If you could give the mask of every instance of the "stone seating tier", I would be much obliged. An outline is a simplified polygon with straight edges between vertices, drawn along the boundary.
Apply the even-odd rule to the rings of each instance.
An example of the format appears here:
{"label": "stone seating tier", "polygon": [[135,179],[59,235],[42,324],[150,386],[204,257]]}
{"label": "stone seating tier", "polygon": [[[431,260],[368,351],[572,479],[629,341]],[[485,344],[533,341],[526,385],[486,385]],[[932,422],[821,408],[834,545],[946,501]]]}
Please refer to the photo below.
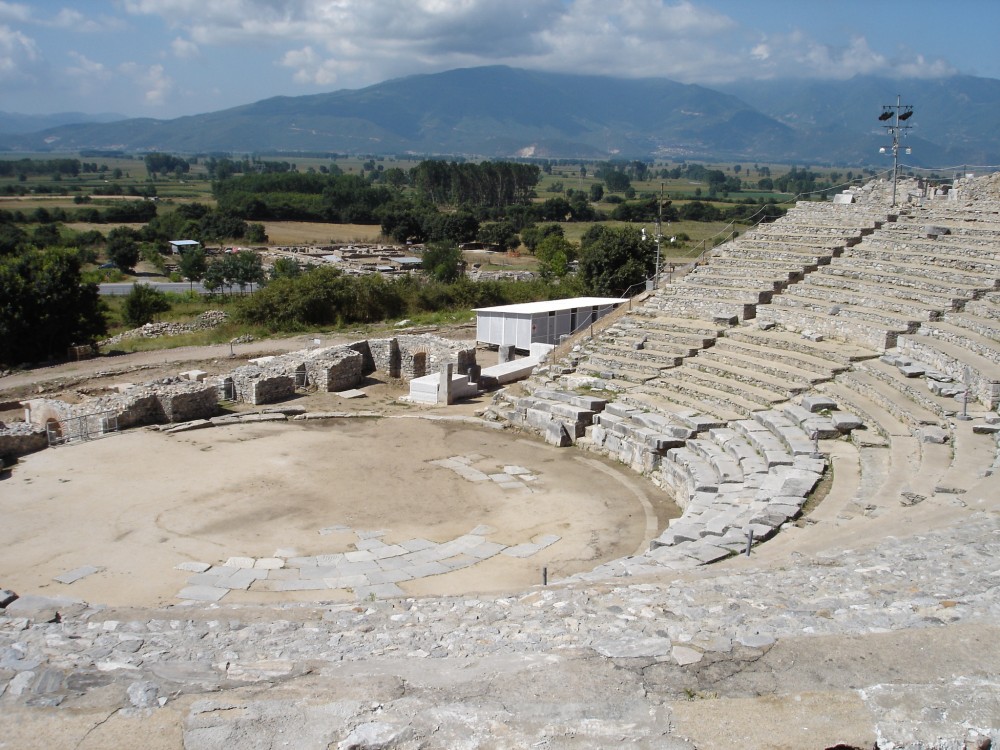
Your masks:
{"label": "stone seating tier", "polygon": [[864,289],[851,289],[851,287],[832,287],[812,283],[816,274],[812,274],[806,282],[794,285],[791,291],[796,297],[816,300],[819,304],[870,308],[888,312],[912,320],[937,320],[944,314],[940,308],[910,300],[903,300]]}
{"label": "stone seating tier", "polygon": [[771,293],[782,290],[787,285],[787,281],[759,276],[751,276],[744,271],[742,274],[732,274],[721,273],[713,266],[706,266],[687,276],[680,283],[690,285],[706,286],[715,289],[728,289],[740,291],[757,291],[765,293]]}
{"label": "stone seating tier", "polygon": [[[684,361],[683,367],[688,368],[720,378],[736,381],[738,389],[746,385],[782,394],[786,399],[809,389],[814,381],[809,377],[802,377],[802,373],[786,368],[770,368],[758,367],[756,361],[736,357],[721,355],[713,349],[701,353],[697,356]],[[823,380],[817,377],[816,381]]]}
{"label": "stone seating tier", "polygon": [[850,251],[849,255],[875,260],[890,261],[895,260],[925,265],[934,265],[945,264],[954,269],[977,272],[994,273],[1000,268],[1000,248],[997,252],[985,253],[981,248],[971,247],[967,244],[944,244],[940,242],[930,242],[922,243],[915,241],[900,243],[878,240],[854,246]]}
{"label": "stone seating tier", "polygon": [[[832,379],[838,368],[833,368],[826,362],[805,362],[802,357],[789,356],[787,352],[758,348],[723,338],[710,350],[703,352],[690,363],[695,367],[700,363],[710,362],[733,368],[739,368],[762,374],[794,384],[797,389],[808,388],[817,383]],[[813,369],[805,369],[803,365],[812,365]]]}
{"label": "stone seating tier", "polygon": [[667,389],[651,385],[644,385],[624,392],[618,395],[618,400],[633,407],[648,410],[658,414],[671,415],[683,420],[682,415],[694,413],[707,417],[712,426],[721,426],[734,419],[742,418],[753,411],[749,408],[737,412],[731,403],[727,405],[708,401],[698,395],[692,395],[680,389]]}
{"label": "stone seating tier", "polygon": [[972,353],[996,364],[1000,364],[1000,338],[997,327],[983,325],[980,330],[976,330],[975,319],[971,316],[964,316],[960,314],[952,314],[943,321],[933,321],[921,327],[922,334],[940,341],[947,342],[967,349]]}
{"label": "stone seating tier", "polygon": [[700,318],[706,320],[718,320],[722,319],[747,320],[753,319],[756,314],[756,304],[736,299],[718,298],[704,299],[696,288],[673,286],[657,295],[653,304],[647,306],[647,310],[654,305],[667,314],[674,317]]}
{"label": "stone seating tier", "polygon": [[868,298],[876,299],[883,298],[915,303],[940,311],[960,310],[978,291],[973,289],[964,289],[957,293],[952,287],[933,291],[918,287],[897,285],[883,276],[876,280],[870,280],[862,274],[853,273],[849,276],[845,275],[843,268],[826,267],[817,273],[809,275],[808,286],[817,289],[828,289],[836,293],[848,292],[863,295]]}
{"label": "stone seating tier", "polygon": [[887,261],[871,260],[849,254],[833,266],[848,266],[853,269],[869,269],[875,272],[911,277],[937,279],[960,286],[991,290],[1000,288],[1000,278],[990,273],[958,270],[947,266],[937,265],[923,265],[898,261]]}
{"label": "stone seating tier", "polygon": [[658,394],[668,393],[676,390],[679,394],[685,394],[694,399],[694,408],[701,408],[710,414],[715,406],[721,406],[727,410],[746,416],[756,411],[770,408],[775,404],[785,401],[787,396],[782,392],[747,383],[733,382],[708,372],[686,367],[680,367],[665,372],[654,382],[647,384],[646,389],[655,389]]}
{"label": "stone seating tier", "polygon": [[809,334],[861,346],[871,350],[882,351],[895,345],[902,331],[849,316],[830,315],[827,308],[820,310],[807,306],[788,304],[788,298],[782,296],[783,304],[774,304],[761,307],[758,319],[764,325],[772,324],[780,326],[791,332],[805,335]]}
{"label": "stone seating tier", "polygon": [[737,342],[764,349],[768,352],[768,356],[779,357],[781,352],[787,352],[797,359],[801,359],[803,369],[823,367],[824,363],[836,372],[848,368],[854,363],[878,356],[878,352],[873,349],[843,342],[831,342],[804,338],[799,330],[785,330],[778,328],[762,330],[759,324],[749,324],[731,329],[726,332],[724,342]]}
{"label": "stone seating tier", "polygon": [[971,397],[989,409],[994,410],[1000,407],[1000,368],[994,360],[984,357],[967,347],[937,338],[930,330],[922,330],[913,335],[899,337],[897,344],[900,353],[906,356],[923,363],[961,383],[968,381]]}
{"label": "stone seating tier", "polygon": [[875,325],[899,333],[912,333],[920,326],[920,320],[913,317],[894,313],[890,311],[866,306],[841,303],[831,303],[827,300],[799,294],[796,287],[795,291],[776,296],[771,307],[778,308],[795,308],[817,315],[825,315],[829,318],[854,319]]}

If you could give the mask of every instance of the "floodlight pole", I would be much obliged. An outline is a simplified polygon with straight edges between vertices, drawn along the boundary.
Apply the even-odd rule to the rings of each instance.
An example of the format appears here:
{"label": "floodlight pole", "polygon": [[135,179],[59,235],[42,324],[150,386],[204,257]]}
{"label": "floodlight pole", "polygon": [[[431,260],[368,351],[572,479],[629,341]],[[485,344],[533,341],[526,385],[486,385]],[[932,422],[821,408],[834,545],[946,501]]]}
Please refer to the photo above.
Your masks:
{"label": "floodlight pole", "polygon": [[661,181],[661,188],[657,219],[656,220],[656,232],[655,236],[656,248],[656,256],[654,282],[654,289],[659,289],[660,275],[661,255],[660,250],[662,235],[661,229],[662,225],[663,190],[664,186]]}
{"label": "floodlight pole", "polygon": [[883,125],[892,137],[893,170],[892,183],[892,207],[896,206],[898,166],[899,138],[902,132],[911,129],[911,125],[900,125],[900,116],[901,110],[905,110],[902,119],[908,119],[913,113],[912,105],[901,105],[901,96],[897,94],[897,101],[895,105],[883,105],[883,116],[879,119],[885,119],[885,115],[891,112],[894,119],[893,125]]}

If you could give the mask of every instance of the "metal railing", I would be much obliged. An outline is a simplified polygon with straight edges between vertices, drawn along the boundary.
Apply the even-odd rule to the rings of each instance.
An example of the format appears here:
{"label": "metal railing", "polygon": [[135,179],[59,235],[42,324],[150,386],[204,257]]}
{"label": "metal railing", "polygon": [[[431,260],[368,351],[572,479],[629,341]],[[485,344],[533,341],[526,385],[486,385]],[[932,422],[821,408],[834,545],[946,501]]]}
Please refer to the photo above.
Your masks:
{"label": "metal railing", "polygon": [[67,417],[60,421],[52,420],[46,423],[46,435],[50,447],[88,441],[119,432],[118,414],[112,411],[103,411],[87,414]]}

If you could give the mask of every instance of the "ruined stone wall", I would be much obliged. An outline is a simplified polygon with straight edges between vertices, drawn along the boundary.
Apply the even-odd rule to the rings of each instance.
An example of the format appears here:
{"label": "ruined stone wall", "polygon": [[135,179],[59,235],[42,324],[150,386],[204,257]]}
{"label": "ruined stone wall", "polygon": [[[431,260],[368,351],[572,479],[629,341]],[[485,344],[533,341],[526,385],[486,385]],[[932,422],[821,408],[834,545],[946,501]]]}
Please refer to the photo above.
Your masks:
{"label": "ruined stone wall", "polygon": [[401,377],[400,362],[400,351],[398,341],[395,337],[386,339],[372,339],[367,342],[376,370],[383,373],[392,379]]}
{"label": "ruined stone wall", "polygon": [[32,425],[21,422],[4,424],[0,422],[0,458],[10,458],[28,454],[46,448],[48,443],[45,429],[36,425]]}
{"label": "ruined stone wall", "polygon": [[235,400],[254,405],[271,403],[292,397],[295,391],[295,382],[294,377],[267,367],[251,364],[234,369],[230,374],[234,385]]}
{"label": "ruined stone wall", "polygon": [[215,387],[207,384],[199,383],[201,387],[197,389],[189,388],[172,388],[168,391],[157,394],[164,420],[171,423],[176,423],[215,416],[218,412],[218,393]]}
{"label": "ruined stone wall", "polygon": [[[462,343],[427,334],[420,335],[401,335],[396,338],[400,356],[400,376],[407,380],[427,374],[438,372],[443,364],[454,363],[457,374],[467,374],[472,366],[476,364],[476,351],[474,345],[470,346]],[[414,355],[422,352],[426,354],[426,372],[414,372]]]}
{"label": "ruined stone wall", "polygon": [[179,422],[214,416],[218,410],[217,392],[214,386],[204,383],[184,381],[173,382],[167,378],[167,382],[157,382],[131,387],[120,393],[108,393],[74,404],[52,399],[35,399],[23,402],[26,409],[26,421],[41,428],[51,421],[57,422],[59,434],[64,439],[71,440],[94,436],[118,429],[168,422]]}
{"label": "ruined stone wall", "polygon": [[364,376],[363,371],[364,357],[355,350],[344,347],[333,347],[312,358],[305,363],[309,382],[314,385],[318,390],[330,392],[352,388],[359,384]]}
{"label": "ruined stone wall", "polygon": [[361,340],[347,345],[348,348],[359,353],[362,357],[362,375],[369,375],[377,370],[377,369],[368,340]]}

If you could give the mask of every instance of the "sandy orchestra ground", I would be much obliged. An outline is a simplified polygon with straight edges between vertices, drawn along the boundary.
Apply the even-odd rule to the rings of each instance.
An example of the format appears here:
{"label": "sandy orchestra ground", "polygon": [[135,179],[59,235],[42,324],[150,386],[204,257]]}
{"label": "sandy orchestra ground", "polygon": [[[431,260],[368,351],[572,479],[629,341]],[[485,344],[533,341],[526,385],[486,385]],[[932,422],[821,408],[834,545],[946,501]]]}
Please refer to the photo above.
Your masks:
{"label": "sandy orchestra ground", "polygon": [[[49,450],[22,458],[12,475],[0,485],[0,511],[5,519],[7,541],[0,551],[0,578],[8,588],[123,606],[163,606],[175,601],[189,574],[174,567],[190,561],[219,565],[234,556],[269,557],[284,549],[305,556],[351,551],[365,532],[384,531],[380,538],[390,544],[420,537],[439,544],[488,526],[488,540],[511,547],[548,533],[560,541],[538,554],[522,559],[499,555],[468,568],[400,584],[408,595],[438,595],[515,590],[541,582],[543,566],[553,581],[643,549],[678,511],[667,495],[605,461],[548,447],[538,440],[460,423],[427,420],[419,417],[472,412],[476,403],[447,411],[400,405],[401,386],[370,379],[365,386],[370,398],[344,402],[332,394],[315,394],[295,400],[311,409],[376,409],[386,417],[233,426],[169,436],[152,430],[134,430],[87,443]],[[536,479],[527,490],[505,490],[493,482],[474,483],[429,462],[454,456],[471,456],[483,473],[502,473],[506,465],[526,468]],[[259,602],[352,599],[352,591],[273,592],[252,589],[229,594],[227,602]],[[54,581],[55,576],[87,565],[101,570],[69,585]]]}

